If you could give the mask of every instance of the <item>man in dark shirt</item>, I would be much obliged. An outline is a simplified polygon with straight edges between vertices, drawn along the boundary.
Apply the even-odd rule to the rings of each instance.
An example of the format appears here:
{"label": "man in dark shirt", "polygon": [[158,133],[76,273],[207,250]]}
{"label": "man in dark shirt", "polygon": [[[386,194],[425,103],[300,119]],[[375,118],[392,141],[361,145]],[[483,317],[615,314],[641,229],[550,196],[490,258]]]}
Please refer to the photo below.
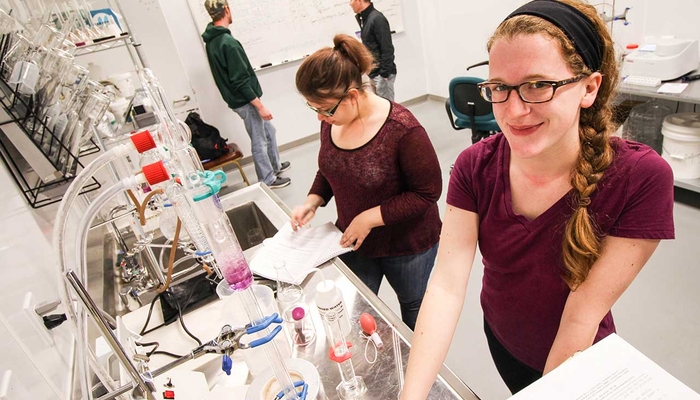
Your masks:
{"label": "man in dark shirt", "polygon": [[356,14],[356,18],[361,29],[361,38],[363,43],[370,51],[379,65],[370,72],[369,76],[374,82],[376,93],[380,96],[394,102],[394,84],[397,71],[396,67],[390,26],[388,21],[384,15],[375,9],[373,3],[368,0],[351,0],[350,5]]}
{"label": "man in dark shirt", "polygon": [[262,90],[248,58],[240,42],[233,37],[228,27],[232,22],[232,15],[227,0],[205,0],[205,7],[213,22],[209,23],[202,37],[206,45],[206,52],[214,80],[223,98],[231,109],[243,119],[246,130],[251,140],[252,154],[258,179],[272,188],[280,188],[290,184],[290,178],[277,176],[291,167],[289,162],[280,162],[276,139],[276,130],[270,121],[273,117],[271,113],[261,102]]}

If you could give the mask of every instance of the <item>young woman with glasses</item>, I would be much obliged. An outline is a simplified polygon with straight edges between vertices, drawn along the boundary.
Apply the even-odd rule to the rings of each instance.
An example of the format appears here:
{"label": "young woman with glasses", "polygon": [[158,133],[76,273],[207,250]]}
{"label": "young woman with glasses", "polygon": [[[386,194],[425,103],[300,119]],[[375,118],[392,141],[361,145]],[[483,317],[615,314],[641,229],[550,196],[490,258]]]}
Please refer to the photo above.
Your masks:
{"label": "young woman with glasses", "polygon": [[611,307],[627,288],[655,250],[661,239],[673,239],[673,176],[669,165],[648,146],[612,137],[611,103],[619,76],[611,36],[593,6],[574,0],[535,0],[517,9],[498,26],[487,46],[489,53],[489,80],[480,85],[482,97],[493,104],[494,115],[503,132],[471,146],[459,155],[449,182],[447,206],[435,270],[429,284],[415,330],[402,399],[425,399],[449,348],[462,307],[477,244],[483,257],[484,273],[481,297],[487,341],[497,369],[512,393],[516,393],[572,356],[615,331]]}
{"label": "young woman with glasses", "polygon": [[334,47],[321,49],[310,56],[301,64],[296,76],[297,89],[321,121],[320,134],[319,168],[305,203],[293,210],[292,223],[295,229],[308,223],[313,217],[317,208],[327,204],[335,196],[338,218],[336,224],[343,233],[341,245],[353,247],[353,251],[341,257],[348,266],[374,293],[378,293],[382,278],[386,277],[399,299],[403,321],[413,329],[435,258],[441,224],[437,204],[442,188],[441,171],[435,151],[424,129],[412,114],[402,106],[377,96],[362,82],[362,75],[371,72],[374,60],[368,50],[356,39],[347,35],[337,35],[334,39]]}

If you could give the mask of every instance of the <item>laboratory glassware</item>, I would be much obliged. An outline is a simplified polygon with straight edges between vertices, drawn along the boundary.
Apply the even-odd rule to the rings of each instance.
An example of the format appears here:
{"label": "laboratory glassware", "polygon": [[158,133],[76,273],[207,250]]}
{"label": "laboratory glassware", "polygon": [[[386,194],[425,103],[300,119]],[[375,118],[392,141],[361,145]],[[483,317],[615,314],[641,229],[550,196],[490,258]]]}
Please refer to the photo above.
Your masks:
{"label": "laboratory glassware", "polygon": [[284,314],[287,308],[303,300],[304,291],[299,285],[288,282],[291,276],[286,267],[286,263],[283,261],[277,261],[272,265],[275,271],[277,284],[277,299],[280,304],[280,308]]}
{"label": "laboratory glassware", "polygon": [[284,321],[291,321],[291,327],[290,334],[292,338],[292,342],[296,345],[301,347],[306,346],[314,341],[316,337],[316,331],[311,316],[308,311],[308,307],[304,304],[298,304],[291,307],[285,312]]}
{"label": "laboratory glassware", "polygon": [[349,349],[342,329],[340,320],[338,314],[332,310],[327,312],[323,321],[330,348],[329,356],[331,360],[337,363],[341,377],[341,381],[336,388],[338,394],[341,399],[358,399],[368,390],[362,376],[356,375],[351,357],[352,355]]}

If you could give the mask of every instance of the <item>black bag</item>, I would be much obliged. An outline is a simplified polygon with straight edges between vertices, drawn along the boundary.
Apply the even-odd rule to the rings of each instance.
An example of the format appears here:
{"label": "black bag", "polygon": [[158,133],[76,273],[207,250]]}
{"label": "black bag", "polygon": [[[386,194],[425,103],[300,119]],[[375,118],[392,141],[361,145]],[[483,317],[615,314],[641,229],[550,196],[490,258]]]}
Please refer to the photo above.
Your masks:
{"label": "black bag", "polygon": [[221,137],[219,130],[215,127],[204,122],[201,118],[199,114],[195,112],[190,112],[185,121],[192,133],[192,145],[196,150],[198,155],[202,161],[216,159],[228,153],[229,149],[225,139]]}

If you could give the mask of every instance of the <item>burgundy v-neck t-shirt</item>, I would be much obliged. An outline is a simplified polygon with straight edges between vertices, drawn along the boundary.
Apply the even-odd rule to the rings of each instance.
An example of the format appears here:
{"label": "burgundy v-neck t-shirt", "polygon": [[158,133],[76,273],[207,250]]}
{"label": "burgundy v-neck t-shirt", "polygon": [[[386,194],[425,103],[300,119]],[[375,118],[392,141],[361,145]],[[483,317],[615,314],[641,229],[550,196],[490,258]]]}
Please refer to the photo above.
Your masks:
{"label": "burgundy v-neck t-shirt", "polygon": [[[532,221],[513,211],[509,176],[510,150],[504,134],[497,134],[468,148],[460,154],[451,175],[446,203],[479,214],[479,248],[483,257],[484,272],[481,302],[485,318],[498,340],[521,362],[542,372],[551,347],[555,338],[570,289],[561,278],[563,269],[562,251],[563,229],[573,212],[575,195],[573,190]],[[616,156],[592,195],[589,207],[602,234],[618,237],[652,239],[674,239],[673,206],[673,174],[668,164],[653,150],[645,145],[613,137],[611,141]],[[610,312],[601,320],[595,343],[616,330],[612,316]]]}

